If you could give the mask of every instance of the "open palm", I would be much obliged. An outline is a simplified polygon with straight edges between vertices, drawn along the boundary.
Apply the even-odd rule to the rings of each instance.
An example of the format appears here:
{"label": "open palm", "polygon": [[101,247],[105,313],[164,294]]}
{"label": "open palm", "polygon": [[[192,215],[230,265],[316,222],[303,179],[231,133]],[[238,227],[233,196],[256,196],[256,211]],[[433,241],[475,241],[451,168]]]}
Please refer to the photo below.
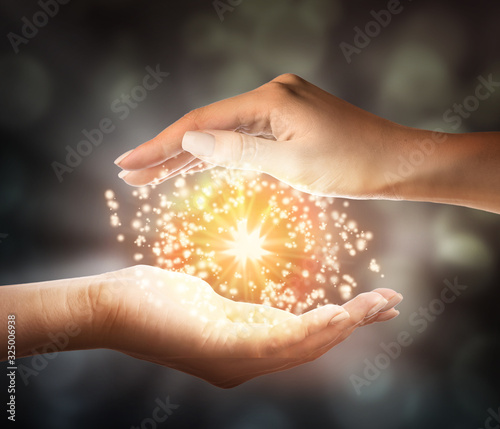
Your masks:
{"label": "open palm", "polygon": [[377,321],[389,320],[399,314],[393,308],[403,297],[390,289],[381,289],[360,295],[342,306],[327,305],[299,316],[268,306],[233,301],[220,296],[203,280],[181,273],[171,272],[148,266],[137,266],[107,274],[100,295],[101,300],[112,300],[114,306],[105,305],[106,311],[101,314],[103,322],[107,325],[106,346],[133,356],[190,373],[221,387],[233,387],[259,375],[290,368],[315,359],[349,336],[357,327]]}

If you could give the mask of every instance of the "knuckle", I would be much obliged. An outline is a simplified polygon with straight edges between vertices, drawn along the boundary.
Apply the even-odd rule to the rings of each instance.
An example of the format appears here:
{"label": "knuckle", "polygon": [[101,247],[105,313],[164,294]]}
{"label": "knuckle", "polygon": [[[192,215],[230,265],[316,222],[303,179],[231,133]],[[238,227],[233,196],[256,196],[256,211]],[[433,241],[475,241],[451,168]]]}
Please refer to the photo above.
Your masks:
{"label": "knuckle", "polygon": [[200,128],[204,121],[207,115],[207,105],[199,108],[191,110],[183,116],[178,120],[185,123],[188,129],[195,130]]}
{"label": "knuckle", "polygon": [[200,114],[200,110],[203,108],[197,108],[199,109],[194,109],[190,111],[183,115],[181,119],[184,120],[195,120]]}
{"label": "knuckle", "polygon": [[252,137],[242,133],[236,133],[235,137],[230,147],[230,158],[234,166],[241,167],[246,167],[251,166],[257,155],[257,152],[264,150],[265,145],[257,143]]}
{"label": "knuckle", "polygon": [[272,107],[276,108],[280,111],[276,118],[280,118],[283,114],[283,109],[289,110],[290,105],[294,105],[296,101],[300,101],[307,92],[306,86],[307,82],[298,76],[291,74],[286,74],[277,77],[263,86],[261,94],[265,103],[272,109]]}
{"label": "knuckle", "polygon": [[305,82],[302,78],[295,74],[291,73],[286,73],[281,75],[280,75],[275,78],[270,82],[277,82],[286,84],[291,85],[297,85],[301,84]]}
{"label": "knuckle", "polygon": [[266,159],[270,156],[271,150],[267,140],[263,139],[259,139],[239,132],[234,132],[230,139],[224,141],[224,143],[219,150],[220,151],[218,157],[220,163],[231,168],[254,169],[263,169],[262,161]]}
{"label": "knuckle", "polygon": [[235,133],[235,137],[234,140],[230,146],[230,160],[236,165],[234,166],[239,166],[244,163],[245,143],[244,135],[240,133]]}
{"label": "knuckle", "polygon": [[275,103],[277,102],[280,104],[286,103],[295,93],[293,87],[287,83],[278,81],[272,81],[266,84],[266,89],[269,94],[270,100]]}

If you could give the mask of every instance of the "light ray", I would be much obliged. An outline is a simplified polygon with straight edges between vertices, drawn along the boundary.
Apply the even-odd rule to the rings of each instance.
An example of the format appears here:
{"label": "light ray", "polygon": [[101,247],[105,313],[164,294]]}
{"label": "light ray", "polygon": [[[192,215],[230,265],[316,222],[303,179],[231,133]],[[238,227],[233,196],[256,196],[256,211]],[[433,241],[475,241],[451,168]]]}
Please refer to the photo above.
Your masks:
{"label": "light ray", "polygon": [[[215,169],[192,177],[180,177],[175,180],[173,190],[167,194],[161,193],[154,187],[140,188],[133,191],[133,195],[139,206],[134,208],[135,215],[125,223],[118,212],[119,207],[114,191],[107,191],[105,195],[111,212],[111,226],[121,229],[117,239],[123,243],[134,243],[134,259],[143,263],[152,263],[159,267],[196,276],[205,280],[223,295],[233,299],[264,303],[297,313],[301,313],[317,305],[350,298],[357,285],[353,272],[346,272],[341,261],[353,262],[357,255],[365,251],[373,237],[371,232],[361,230],[355,221],[347,216],[345,210],[347,203],[337,203],[333,198],[317,197],[302,193],[272,178],[255,172]],[[378,265],[373,258],[369,270]],[[354,263],[344,264],[353,267]]]}
{"label": "light ray", "polygon": [[225,253],[234,257],[239,264],[245,269],[247,262],[255,263],[256,262],[260,262],[264,256],[271,254],[272,253],[262,248],[265,244],[265,236],[261,236],[261,229],[259,226],[249,233],[247,223],[247,219],[241,219],[237,221],[237,227],[230,230],[231,234],[231,240],[227,240],[226,243],[229,249],[222,251]]}

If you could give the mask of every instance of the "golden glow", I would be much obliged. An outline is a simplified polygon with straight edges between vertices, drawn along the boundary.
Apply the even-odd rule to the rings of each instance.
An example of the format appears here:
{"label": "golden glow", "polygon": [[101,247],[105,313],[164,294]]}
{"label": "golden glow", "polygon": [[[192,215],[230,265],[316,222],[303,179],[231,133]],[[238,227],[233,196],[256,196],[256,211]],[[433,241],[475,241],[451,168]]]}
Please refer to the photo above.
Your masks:
{"label": "golden glow", "polygon": [[130,208],[132,215],[125,218],[119,213],[115,193],[107,191],[105,195],[110,212],[111,226],[121,229],[119,241],[131,247],[131,253],[135,261],[160,267],[169,271],[176,271],[203,279],[222,295],[232,299],[262,303],[299,314],[318,305],[350,298],[357,284],[352,272],[345,272],[343,262],[348,260],[347,267],[356,267],[351,260],[366,250],[373,236],[371,232],[361,230],[356,222],[345,213],[348,203],[338,203],[333,198],[317,197],[303,193],[265,175],[248,171],[213,169],[206,173],[176,178],[173,185],[165,186],[165,193],[158,192],[154,186],[135,189],[132,193],[138,204]]}
{"label": "golden glow", "polygon": [[261,232],[260,227],[254,229],[253,231],[249,232],[246,219],[241,219],[237,221],[237,227],[232,229],[231,232],[232,239],[227,241],[228,249],[223,252],[234,257],[241,266],[246,267],[247,261],[254,262],[260,262],[264,256],[271,253],[263,248],[265,240],[265,237],[261,237]]}

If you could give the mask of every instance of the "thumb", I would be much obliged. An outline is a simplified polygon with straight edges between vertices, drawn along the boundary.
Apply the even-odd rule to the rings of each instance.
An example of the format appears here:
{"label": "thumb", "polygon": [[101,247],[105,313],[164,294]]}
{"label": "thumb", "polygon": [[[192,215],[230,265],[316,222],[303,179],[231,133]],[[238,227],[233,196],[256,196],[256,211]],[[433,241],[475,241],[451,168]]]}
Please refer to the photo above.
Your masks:
{"label": "thumb", "polygon": [[276,164],[276,158],[282,150],[282,145],[278,142],[248,135],[236,132],[215,130],[201,131],[189,131],[185,133],[182,143],[182,148],[196,157],[202,160],[219,166],[272,173],[273,167],[272,163]]}

